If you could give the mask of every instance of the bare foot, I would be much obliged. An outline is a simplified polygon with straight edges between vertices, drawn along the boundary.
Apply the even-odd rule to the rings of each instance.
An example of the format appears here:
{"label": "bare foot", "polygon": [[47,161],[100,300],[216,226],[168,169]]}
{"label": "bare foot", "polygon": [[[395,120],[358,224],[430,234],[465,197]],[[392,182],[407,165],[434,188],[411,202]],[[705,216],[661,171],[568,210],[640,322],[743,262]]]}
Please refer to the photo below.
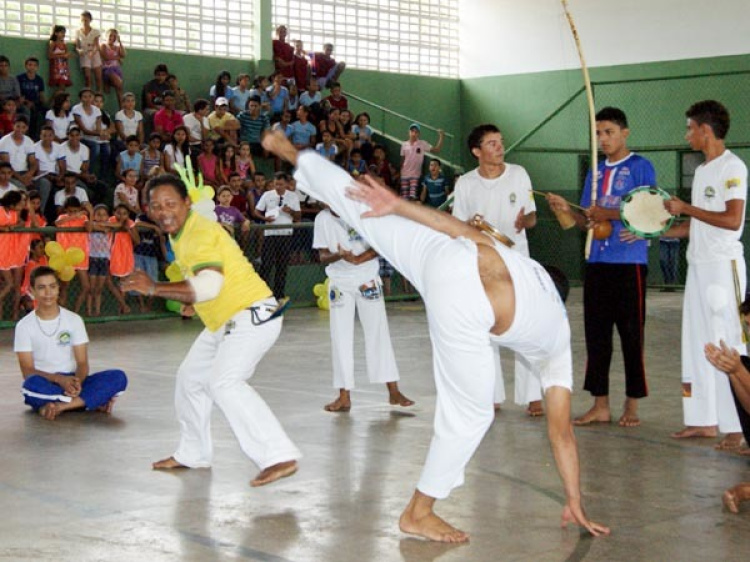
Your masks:
{"label": "bare foot", "polygon": [[38,414],[44,418],[51,421],[56,419],[56,418],[60,412],[59,403],[54,402],[50,402],[38,409]]}
{"label": "bare foot", "polygon": [[110,401],[103,405],[98,408],[97,407],[97,411],[103,412],[107,414],[111,414],[113,410],[116,399],[112,398]]}
{"label": "bare foot", "polygon": [[165,459],[152,463],[152,469],[157,470],[187,469],[189,468],[175,460],[173,456]]}
{"label": "bare foot", "polygon": [[577,426],[585,426],[593,424],[606,423],[610,423],[611,421],[609,408],[602,408],[595,405],[587,412],[585,414],[574,419],[572,423]]}
{"label": "bare foot", "polygon": [[275,464],[262,470],[250,484],[253,487],[259,487],[273,482],[282,478],[289,477],[298,471],[298,466],[297,461],[293,460]]}
{"label": "bare foot", "polygon": [[413,405],[416,403],[405,396],[399,391],[394,392],[389,395],[389,401],[390,405],[396,405],[404,407],[408,407]]}
{"label": "bare foot", "polygon": [[739,504],[738,499],[733,488],[725,491],[722,497],[722,501],[725,507],[732,513],[738,514],[739,510]]}
{"label": "bare foot", "polygon": [[405,533],[419,536],[434,541],[448,543],[463,543],[469,541],[469,535],[466,533],[452,526],[431,511],[420,517],[416,518],[412,515],[407,506],[407,510],[402,514],[399,521],[399,527],[401,531]]}
{"label": "bare foot", "polygon": [[351,402],[345,401],[339,397],[332,402],[324,406],[324,410],[329,412],[340,413],[345,413],[351,411]]}
{"label": "bare foot", "polygon": [[724,437],[714,448],[717,450],[726,451],[734,451],[739,450],[742,444],[743,438],[742,433],[727,433]]}
{"label": "bare foot", "polygon": [[541,399],[536,401],[531,401],[528,406],[526,410],[526,414],[531,417],[542,417],[545,415]]}
{"label": "bare foot", "polygon": [[689,426],[678,432],[671,434],[671,437],[676,439],[695,438],[715,438],[717,435],[717,428],[714,426],[707,426],[703,427],[697,426]]}
{"label": "bare foot", "polygon": [[641,421],[637,415],[632,415],[627,413],[623,413],[621,417],[619,418],[618,425],[622,427],[636,427],[641,425]]}

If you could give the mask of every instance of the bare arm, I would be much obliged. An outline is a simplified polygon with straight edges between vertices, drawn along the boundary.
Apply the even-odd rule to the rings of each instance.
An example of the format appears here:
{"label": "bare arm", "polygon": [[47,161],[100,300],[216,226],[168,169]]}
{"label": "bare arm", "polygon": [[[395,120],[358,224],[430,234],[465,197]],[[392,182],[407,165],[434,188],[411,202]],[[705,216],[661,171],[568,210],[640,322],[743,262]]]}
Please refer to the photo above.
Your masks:
{"label": "bare arm", "polygon": [[435,144],[430,151],[431,153],[435,154],[440,152],[443,146],[445,137],[445,133],[442,129],[438,129],[437,134],[438,132],[438,140],[436,144]]}
{"label": "bare arm", "polygon": [[595,536],[608,535],[610,531],[608,527],[593,522],[588,519],[583,509],[580,488],[580,471],[577,445],[570,418],[570,391],[562,387],[553,386],[546,391],[545,398],[547,409],[548,433],[559,474],[562,480],[566,497],[566,504],[563,510],[562,519],[562,527],[571,522],[582,526]]}
{"label": "bare arm", "polygon": [[685,215],[701,221],[712,226],[729,230],[736,230],[740,228],[744,219],[744,212],[745,200],[735,199],[726,202],[726,207],[724,211],[708,211],[689,204],[675,197],[670,200],[665,202],[664,206],[671,215]]}
{"label": "bare arm", "polygon": [[[194,290],[191,284],[186,280],[174,282],[155,282],[144,272],[136,269],[131,275],[126,278],[123,284],[123,290],[132,290],[148,296],[157,296],[165,299],[172,300],[187,304],[192,304],[196,302],[196,298]],[[222,273],[219,268],[210,267],[204,269],[209,269]]]}

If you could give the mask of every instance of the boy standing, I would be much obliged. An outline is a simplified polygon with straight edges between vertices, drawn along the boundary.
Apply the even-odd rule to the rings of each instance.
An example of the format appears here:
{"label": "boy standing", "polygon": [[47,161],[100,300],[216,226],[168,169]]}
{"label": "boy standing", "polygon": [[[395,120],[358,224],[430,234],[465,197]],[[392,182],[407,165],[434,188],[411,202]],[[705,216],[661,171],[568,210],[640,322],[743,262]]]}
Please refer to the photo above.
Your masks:
{"label": "boy standing", "polygon": [[401,155],[402,159],[400,175],[401,179],[401,197],[414,201],[417,201],[417,192],[419,185],[419,181],[422,174],[422,168],[426,152],[435,154],[440,152],[444,141],[444,132],[438,128],[438,142],[434,147],[427,142],[420,139],[421,127],[416,123],[412,123],[409,128],[409,139],[402,144],[401,149]]}

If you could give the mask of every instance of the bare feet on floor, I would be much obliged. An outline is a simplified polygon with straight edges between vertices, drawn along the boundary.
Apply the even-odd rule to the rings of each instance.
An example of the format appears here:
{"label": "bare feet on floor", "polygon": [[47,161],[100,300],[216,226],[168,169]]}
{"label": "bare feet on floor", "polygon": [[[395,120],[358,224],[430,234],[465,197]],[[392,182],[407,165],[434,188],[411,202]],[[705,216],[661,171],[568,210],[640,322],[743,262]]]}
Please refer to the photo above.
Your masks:
{"label": "bare feet on floor", "polygon": [[293,460],[278,463],[264,469],[251,481],[250,485],[253,487],[257,487],[262,486],[283,478],[288,477],[296,473],[298,469],[297,461]]}
{"label": "bare feet on floor", "polygon": [[527,415],[531,417],[542,417],[545,415],[541,399],[537,401],[531,401],[528,406],[526,410]]}
{"label": "bare feet on floor", "polygon": [[180,463],[173,458],[175,457],[171,457],[152,463],[152,469],[157,470],[187,469],[188,467]]}
{"label": "bare feet on floor", "polygon": [[722,497],[722,501],[724,505],[730,512],[735,514],[739,512],[739,504],[738,499],[735,493],[733,488],[725,491]]}
{"label": "bare feet on floor", "polygon": [[687,426],[681,431],[671,434],[671,437],[676,439],[695,438],[715,438],[718,434],[716,426],[707,426],[703,427],[697,426]]}
{"label": "bare feet on floor", "polygon": [[59,408],[59,403],[55,402],[50,402],[41,407],[37,412],[41,416],[46,419],[51,421],[56,419],[61,411]]}
{"label": "bare feet on floor", "polygon": [[572,423],[577,426],[584,426],[603,423],[610,423],[611,421],[609,408],[602,408],[594,405],[587,413],[574,419]]}
{"label": "bare feet on floor", "polygon": [[395,405],[404,407],[408,407],[413,405],[416,403],[405,396],[399,391],[394,392],[396,393],[390,393],[389,397],[389,401],[390,405]]}
{"label": "bare feet on floor", "polygon": [[98,408],[97,407],[97,411],[103,412],[107,414],[111,414],[113,410],[116,399],[112,398],[110,401],[103,405]]}
{"label": "bare feet on floor", "polygon": [[743,441],[743,437],[742,433],[727,433],[724,437],[719,443],[715,445],[715,450],[726,451],[738,451],[741,447]]}
{"label": "bare feet on floor", "polygon": [[637,408],[638,404],[636,399],[627,398],[625,402],[623,413],[618,422],[618,425],[622,427],[636,427],[642,425],[637,413]]}
{"label": "bare feet on floor", "polygon": [[345,401],[340,397],[332,402],[324,406],[324,410],[330,412],[338,413],[342,413],[349,412],[351,408],[351,401]]}
{"label": "bare feet on floor", "polygon": [[423,512],[414,508],[414,498],[400,517],[399,524],[400,530],[405,533],[419,536],[434,541],[448,543],[464,543],[469,541],[469,535],[449,524],[433,512],[431,508]]}

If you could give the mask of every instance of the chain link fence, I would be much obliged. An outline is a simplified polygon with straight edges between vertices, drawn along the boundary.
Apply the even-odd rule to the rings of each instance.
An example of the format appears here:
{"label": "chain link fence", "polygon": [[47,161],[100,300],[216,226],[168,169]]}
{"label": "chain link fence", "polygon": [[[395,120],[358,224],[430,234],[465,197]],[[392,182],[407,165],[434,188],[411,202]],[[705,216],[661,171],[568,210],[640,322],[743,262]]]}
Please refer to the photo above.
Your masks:
{"label": "chain link fence", "polygon": [[[611,106],[619,107],[627,114],[630,128],[629,148],[651,160],[656,170],[659,187],[689,202],[693,171],[703,160],[703,155],[692,151],[684,139],[686,123],[685,111],[695,102],[706,99],[715,99],[723,103],[730,112],[731,126],[726,145],[746,162],[750,164],[750,98],[746,95],[750,88],[750,73],[746,71],[640,80],[599,82],[593,84],[596,109]],[[536,190],[556,192],[572,202],[578,203],[590,161],[588,111],[584,90],[580,89],[507,150],[508,160],[527,167]],[[537,200],[539,223],[529,234],[532,257],[543,263],[560,267],[574,283],[580,283],[583,275],[585,234],[575,229],[563,232],[545,201]],[[677,259],[677,286],[683,286],[687,267],[685,255],[688,240],[681,240],[676,246],[668,247],[657,239],[650,242],[648,286],[670,290],[674,288],[666,284],[659,258]],[[742,237],[746,248],[750,242],[746,228]]]}
{"label": "chain link fence", "polygon": [[[304,222],[281,227],[270,225],[252,225],[247,232],[238,231],[231,234],[243,250],[246,257],[273,290],[292,299],[292,307],[317,306],[319,297],[313,292],[317,284],[319,294],[326,279],[325,268],[318,260],[317,251],[312,248],[313,232],[313,222]],[[149,299],[133,294],[122,295],[125,306],[118,299],[119,279],[108,275],[102,288],[100,312],[96,314],[94,301],[83,295],[81,278],[77,275],[63,290],[61,305],[78,312],[89,322],[100,321],[155,318],[179,314],[179,305],[155,298]],[[26,295],[21,295],[20,307],[16,296],[20,287],[11,282],[10,288],[0,302],[0,328],[9,328],[34,306]],[[419,297],[398,272],[381,259],[381,273],[385,295],[388,300],[407,300]],[[40,233],[46,240],[54,240],[58,229],[48,227],[40,229],[19,229],[13,232],[0,232],[0,245],[16,243],[11,237],[20,232]],[[165,281],[168,263],[164,256],[158,255],[159,280]],[[293,228],[293,234],[288,236],[277,236],[272,233],[280,228],[286,229]],[[0,279],[0,296],[4,293],[7,282],[5,274]],[[83,229],[66,229],[67,232],[83,232]]]}

